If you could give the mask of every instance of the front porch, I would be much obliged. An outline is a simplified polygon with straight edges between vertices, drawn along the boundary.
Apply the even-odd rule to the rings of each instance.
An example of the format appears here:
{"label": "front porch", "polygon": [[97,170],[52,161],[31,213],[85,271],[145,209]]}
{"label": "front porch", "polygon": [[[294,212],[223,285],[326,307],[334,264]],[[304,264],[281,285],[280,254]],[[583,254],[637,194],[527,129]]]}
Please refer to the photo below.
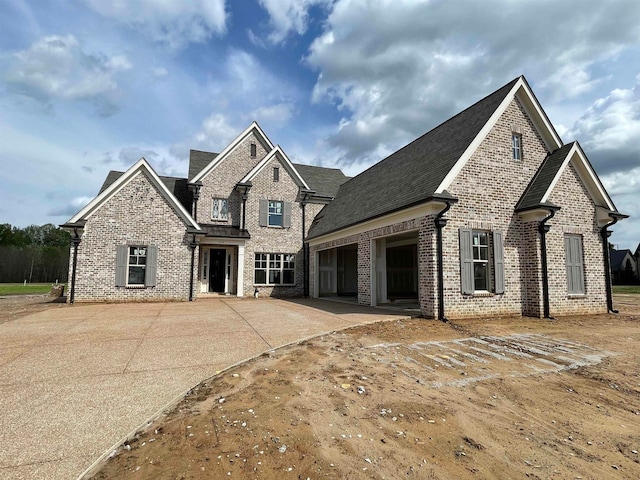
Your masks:
{"label": "front porch", "polygon": [[244,278],[245,244],[249,237],[248,232],[232,227],[205,226],[206,235],[200,240],[198,252],[198,268],[196,290],[196,297],[236,296],[240,297],[244,296]]}

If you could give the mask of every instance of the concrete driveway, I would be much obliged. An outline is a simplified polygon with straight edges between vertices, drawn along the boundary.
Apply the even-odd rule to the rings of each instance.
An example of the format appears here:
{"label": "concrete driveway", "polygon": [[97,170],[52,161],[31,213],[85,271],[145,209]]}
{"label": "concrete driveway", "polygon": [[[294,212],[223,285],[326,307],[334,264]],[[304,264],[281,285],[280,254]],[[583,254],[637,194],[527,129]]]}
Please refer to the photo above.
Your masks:
{"label": "concrete driveway", "polygon": [[67,479],[77,477],[108,449],[177,397],[206,378],[227,367],[261,353],[305,338],[355,325],[402,317],[407,314],[319,300],[240,299],[202,299],[192,303],[110,304],[63,306],[0,324],[0,477],[22,479]]}

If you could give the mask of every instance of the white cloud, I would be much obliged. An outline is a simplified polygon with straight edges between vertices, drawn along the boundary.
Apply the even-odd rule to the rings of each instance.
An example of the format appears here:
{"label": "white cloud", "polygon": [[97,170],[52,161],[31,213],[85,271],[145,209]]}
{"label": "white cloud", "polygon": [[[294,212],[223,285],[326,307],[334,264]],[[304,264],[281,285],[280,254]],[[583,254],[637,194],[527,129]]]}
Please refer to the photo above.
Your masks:
{"label": "white cloud", "polygon": [[518,75],[525,73],[548,98],[565,100],[592,91],[608,75],[593,67],[598,63],[610,60],[631,45],[637,45],[640,37],[640,3],[631,1],[607,4],[593,0],[586,2],[520,2],[459,0],[455,2],[388,0],[373,2],[362,0],[337,0],[328,16],[324,33],[313,42],[305,61],[319,73],[312,97],[315,102],[330,101],[339,108],[345,118],[326,142],[342,150],[343,164],[365,159],[378,160],[376,150],[393,150],[433,127]]}
{"label": "white cloud", "polygon": [[67,204],[63,205],[56,205],[47,212],[47,215],[54,216],[63,216],[70,217],[74,215],[78,212],[93,199],[93,197],[83,196],[79,196],[71,199]]}
{"label": "white cloud", "polygon": [[236,136],[254,120],[264,122],[263,126],[269,133],[283,127],[293,118],[296,112],[296,102],[300,95],[295,87],[275,76],[262,65],[258,58],[242,50],[232,49],[221,67],[219,74],[208,86],[204,94],[212,105],[212,112],[203,120],[201,129],[195,134],[189,147],[213,151],[218,151]]}
{"label": "white cloud", "polygon": [[99,100],[108,104],[112,103],[109,95],[118,88],[117,75],[133,67],[124,55],[108,56],[101,53],[91,54],[85,53],[77,39],[71,35],[64,36],[52,35],[35,42],[29,49],[15,53],[6,76],[7,85],[13,91],[49,104],[54,100]]}
{"label": "white cloud", "polygon": [[168,75],[168,71],[166,68],[162,67],[155,67],[151,69],[153,73],[156,77],[161,78],[165,77]]}
{"label": "white cloud", "polygon": [[179,48],[189,43],[200,43],[206,41],[213,35],[221,35],[226,33],[226,27],[227,13],[225,7],[225,0],[192,0],[186,1],[164,0],[113,1],[95,0],[85,0],[86,4],[97,13],[139,30],[151,37],[155,41],[165,43],[174,48]]}
{"label": "white cloud", "polygon": [[[596,100],[576,123],[571,132],[587,150],[590,158],[596,161],[603,171],[610,172],[622,172],[633,167],[640,167],[640,144],[638,140],[640,136],[640,74],[636,79],[636,83],[632,88],[626,89],[619,88],[612,91],[606,96]],[[622,177],[617,178],[622,181]]]}
{"label": "white cloud", "polygon": [[[268,36],[269,41],[274,44],[279,44],[284,42],[291,33],[302,35],[307,31],[309,19],[309,9],[314,6],[321,6],[327,9],[333,0],[259,0],[260,5],[269,13],[269,22],[272,29]],[[250,31],[249,35],[253,42],[259,45],[262,42],[257,42],[257,37]]]}

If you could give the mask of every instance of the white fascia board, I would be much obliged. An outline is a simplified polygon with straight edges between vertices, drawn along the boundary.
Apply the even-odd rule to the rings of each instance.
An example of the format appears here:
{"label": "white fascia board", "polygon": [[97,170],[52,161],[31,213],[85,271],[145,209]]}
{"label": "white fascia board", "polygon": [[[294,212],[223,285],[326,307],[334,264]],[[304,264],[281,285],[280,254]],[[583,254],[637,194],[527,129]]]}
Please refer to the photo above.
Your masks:
{"label": "white fascia board", "polygon": [[116,194],[133,179],[145,170],[152,182],[160,192],[163,197],[171,204],[185,223],[201,232],[201,227],[200,227],[159,177],[144,157],[143,157],[125,172],[105,190],[98,195],[74,216],[70,219],[68,223],[74,223],[82,219],[88,219],[105,203]]}
{"label": "white fascia board", "polygon": [[550,209],[538,208],[536,209],[523,211],[518,213],[522,220],[526,223],[534,221],[541,221],[550,215]]}
{"label": "white fascia board", "polygon": [[310,188],[305,181],[293,165],[279,145],[278,145],[268,153],[263,160],[256,165],[239,183],[247,183],[253,180],[277,154],[278,155],[287,170],[294,179],[298,185],[303,187],[308,190]]}
{"label": "white fascia board", "polygon": [[259,125],[254,121],[224,149],[217,155],[215,159],[195,176],[191,181],[191,184],[202,180],[232,152],[236,149],[243,140],[254,130],[264,141],[268,146],[270,151],[275,147]]}
{"label": "white fascia board", "polygon": [[314,246],[346,237],[385,227],[424,216],[437,214],[442,211],[447,203],[440,201],[431,201],[405,209],[374,219],[370,220],[333,232],[308,240],[309,246]]}
{"label": "white fascia board", "polygon": [[578,143],[575,141],[572,147],[541,200],[542,203],[547,202],[549,197],[566,168],[570,161],[571,162],[587,190],[597,206],[602,206],[611,211],[616,211],[615,206],[602,185],[599,179],[590,165]]}
{"label": "white fascia board", "polygon": [[544,140],[549,152],[552,152],[562,146],[563,142],[550,122],[546,114],[525,80],[521,79],[522,84],[522,88],[517,91],[516,94],[524,108]]}
{"label": "white fascia board", "polygon": [[552,144],[548,145],[550,152],[562,146],[561,140],[548,120],[537,100],[529,88],[523,77],[520,77],[498,107],[460,158],[435,191],[436,195],[442,193],[451,186],[454,180],[496,124],[502,115],[506,110],[517,94],[521,102],[538,127],[543,126],[542,136],[551,140]]}

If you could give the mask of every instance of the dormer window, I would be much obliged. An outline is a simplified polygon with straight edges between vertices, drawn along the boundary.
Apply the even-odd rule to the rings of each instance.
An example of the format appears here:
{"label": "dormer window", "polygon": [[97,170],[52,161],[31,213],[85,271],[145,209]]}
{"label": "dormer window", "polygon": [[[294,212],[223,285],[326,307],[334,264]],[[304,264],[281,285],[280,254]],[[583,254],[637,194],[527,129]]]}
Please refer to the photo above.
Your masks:
{"label": "dormer window", "polygon": [[518,133],[512,133],[512,159],[518,161],[522,160],[522,135]]}
{"label": "dormer window", "polygon": [[278,182],[279,180],[279,166],[278,168],[277,166],[273,168],[273,180],[274,182]]}
{"label": "dormer window", "polygon": [[251,158],[256,158],[257,154],[257,147],[255,143],[251,143],[250,146],[250,152]]}

